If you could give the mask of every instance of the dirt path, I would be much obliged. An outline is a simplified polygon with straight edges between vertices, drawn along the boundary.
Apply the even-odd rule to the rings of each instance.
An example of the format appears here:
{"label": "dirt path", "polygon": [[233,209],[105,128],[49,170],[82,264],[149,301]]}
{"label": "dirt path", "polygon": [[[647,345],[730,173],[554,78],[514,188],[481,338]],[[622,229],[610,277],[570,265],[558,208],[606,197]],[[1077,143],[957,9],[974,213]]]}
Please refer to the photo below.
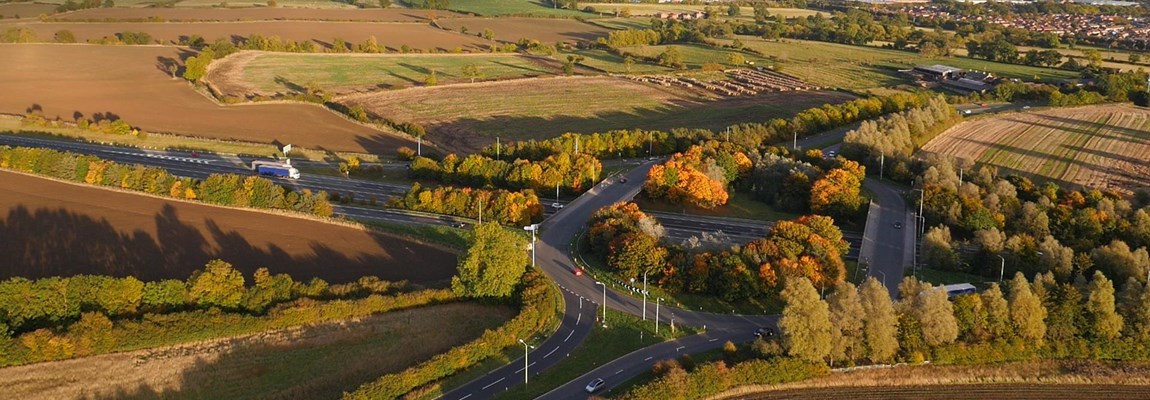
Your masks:
{"label": "dirt path", "polygon": [[167,347],[0,369],[0,387],[4,388],[4,399],[137,398],[333,398],[383,374],[399,371],[459,344],[473,340],[486,329],[499,325],[514,313],[510,309],[464,303],[455,303],[393,312],[351,321],[267,332],[254,335]]}

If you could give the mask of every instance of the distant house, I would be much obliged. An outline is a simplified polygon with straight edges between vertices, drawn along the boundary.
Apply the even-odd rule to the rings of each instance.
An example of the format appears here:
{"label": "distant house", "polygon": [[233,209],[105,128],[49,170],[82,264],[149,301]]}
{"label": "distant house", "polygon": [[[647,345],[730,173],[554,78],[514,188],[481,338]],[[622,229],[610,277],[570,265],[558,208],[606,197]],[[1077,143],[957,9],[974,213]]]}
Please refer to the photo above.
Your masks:
{"label": "distant house", "polygon": [[913,71],[924,76],[922,77],[927,78],[934,80],[940,80],[951,79],[962,73],[964,70],[960,68],[953,67],[942,65],[934,65],[930,66],[914,66]]}

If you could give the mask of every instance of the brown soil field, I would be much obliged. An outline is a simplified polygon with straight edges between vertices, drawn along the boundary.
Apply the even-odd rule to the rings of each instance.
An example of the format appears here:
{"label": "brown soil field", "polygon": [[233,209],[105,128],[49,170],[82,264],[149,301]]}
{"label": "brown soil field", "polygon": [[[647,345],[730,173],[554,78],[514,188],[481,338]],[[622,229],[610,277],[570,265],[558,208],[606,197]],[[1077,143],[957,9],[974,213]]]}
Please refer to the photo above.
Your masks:
{"label": "brown soil field", "polygon": [[1052,109],[1026,113],[1016,113],[964,122],[946,131],[922,147],[925,152],[940,153],[998,167],[1005,172],[1018,173],[1042,179],[1056,180],[1083,187],[1111,190],[1129,194],[1134,190],[1150,188],[1150,162],[1147,157],[1150,152],[1150,110],[1129,105],[1101,105],[1084,107]]}
{"label": "brown soil field", "polygon": [[23,21],[27,18],[35,18],[42,14],[50,14],[55,13],[56,5],[40,5],[40,3],[28,2],[18,2],[16,3],[7,3],[7,5],[0,5],[0,18],[13,18],[20,17]]}
{"label": "brown soil field", "polygon": [[36,18],[41,14],[53,14],[57,5],[48,4],[26,3],[11,3],[9,4],[0,4],[0,18],[9,19],[18,17],[22,19]]}
{"label": "brown soil field", "polygon": [[199,35],[210,43],[220,38],[231,39],[236,36],[245,38],[255,34],[266,36],[278,36],[283,40],[300,41],[312,40],[327,48],[335,38],[340,38],[352,44],[362,43],[372,36],[376,37],[379,44],[396,51],[405,44],[415,49],[448,51],[457,48],[474,51],[486,51],[488,43],[480,38],[434,28],[426,24],[397,23],[295,21],[257,21],[251,22],[154,23],[150,22],[133,23],[129,22],[100,23],[73,22],[26,22],[10,24],[0,24],[0,30],[12,26],[29,27],[41,41],[51,41],[55,33],[61,30],[71,31],[79,42],[115,36],[119,32],[145,32],[161,43],[178,43],[183,36]]}
{"label": "brown soil field", "polygon": [[[237,8],[233,9],[211,8],[97,8],[83,10],[52,16],[52,20],[71,21],[137,21],[160,17],[163,21],[176,22],[215,21],[310,20],[335,21],[411,22],[422,22],[427,20],[427,12],[420,10],[398,9],[318,9],[296,8]],[[462,15],[445,11],[435,11],[436,18],[454,18]]]}
{"label": "brown soil field", "polygon": [[185,279],[212,259],[224,259],[249,276],[259,267],[267,267],[273,273],[287,273],[299,281],[319,277],[333,283],[344,283],[369,275],[392,281],[407,280],[416,283],[443,283],[455,273],[456,256],[443,249],[361,229],[287,216],[176,201],[61,182],[0,170],[0,206],[7,210],[0,218],[0,252],[6,259],[0,268],[0,279],[21,276],[31,278],[96,274],[122,277],[134,276],[144,281],[164,279]]}
{"label": "brown soil field", "polygon": [[868,369],[835,373],[824,377],[778,385],[747,386],[730,390],[712,398],[719,399],[857,399],[861,398],[910,400],[966,398],[978,399],[1119,399],[1146,398],[1150,385],[1150,365],[1143,363],[1066,360],[1062,361],[1037,361],[965,366],[943,366],[929,365]]}
{"label": "brown soil field", "polygon": [[162,66],[192,55],[187,50],[172,47],[27,44],[0,45],[0,60],[5,60],[7,66],[0,71],[0,113],[24,114],[31,110],[38,110],[48,117],[72,121],[76,115],[91,119],[96,113],[115,116],[147,131],[264,143],[290,143],[307,148],[382,154],[393,154],[397,146],[412,144],[408,138],[351,122],[320,106],[309,104],[266,104],[223,106],[215,103],[180,79],[172,79]]}
{"label": "brown soil field", "polygon": [[696,128],[721,129],[737,122],[763,122],[776,117],[788,118],[805,108],[848,101],[853,96],[835,92],[784,92],[751,97],[720,98],[712,93],[660,86],[611,77],[559,77],[526,79],[431,87],[421,87],[348,96],[336,99],[342,103],[362,106],[371,113],[397,121],[416,121],[428,128],[428,139],[444,150],[456,152],[474,152],[494,142],[496,137],[517,140],[550,138],[569,132],[590,133],[618,129],[649,129]]}
{"label": "brown soil field", "polygon": [[464,26],[468,28],[468,34],[475,35],[482,33],[484,29],[491,29],[496,40],[511,42],[516,42],[524,38],[537,40],[543,43],[552,44],[559,42],[594,41],[601,37],[606,37],[610,30],[604,27],[588,24],[572,19],[509,18],[474,18],[454,18],[438,22],[441,26],[457,31]]}
{"label": "brown soil field", "polygon": [[4,387],[4,398],[21,399],[133,398],[198,399],[338,398],[342,392],[352,390],[385,374],[397,372],[475,338],[513,316],[514,312],[508,308],[464,303],[453,303],[391,312],[355,320],[267,332],[254,335],[30,365],[0,369],[0,387]]}

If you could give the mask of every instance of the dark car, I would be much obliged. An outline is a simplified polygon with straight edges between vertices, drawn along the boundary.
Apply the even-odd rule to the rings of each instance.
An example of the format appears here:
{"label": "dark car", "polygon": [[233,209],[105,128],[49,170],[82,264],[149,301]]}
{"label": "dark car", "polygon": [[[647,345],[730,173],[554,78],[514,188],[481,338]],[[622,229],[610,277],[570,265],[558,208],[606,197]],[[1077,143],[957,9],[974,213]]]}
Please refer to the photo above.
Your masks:
{"label": "dark car", "polygon": [[762,338],[768,338],[772,337],[776,335],[775,329],[768,327],[762,327],[755,331],[755,336]]}
{"label": "dark car", "polygon": [[895,229],[901,229],[903,226],[904,225],[900,222],[895,222],[893,225]]}

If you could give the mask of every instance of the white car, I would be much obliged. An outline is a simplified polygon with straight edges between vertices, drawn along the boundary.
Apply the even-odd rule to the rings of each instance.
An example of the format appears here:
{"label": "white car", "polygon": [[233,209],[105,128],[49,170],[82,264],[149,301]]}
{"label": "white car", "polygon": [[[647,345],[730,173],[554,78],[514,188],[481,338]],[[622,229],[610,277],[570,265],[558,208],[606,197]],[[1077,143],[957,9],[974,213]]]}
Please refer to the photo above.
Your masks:
{"label": "white car", "polygon": [[599,390],[605,385],[605,381],[601,378],[597,378],[588,383],[589,384],[585,387],[585,391],[589,393],[593,393]]}
{"label": "white car", "polygon": [[556,202],[552,204],[552,207],[556,209],[562,209],[564,208],[564,204],[563,204]]}

